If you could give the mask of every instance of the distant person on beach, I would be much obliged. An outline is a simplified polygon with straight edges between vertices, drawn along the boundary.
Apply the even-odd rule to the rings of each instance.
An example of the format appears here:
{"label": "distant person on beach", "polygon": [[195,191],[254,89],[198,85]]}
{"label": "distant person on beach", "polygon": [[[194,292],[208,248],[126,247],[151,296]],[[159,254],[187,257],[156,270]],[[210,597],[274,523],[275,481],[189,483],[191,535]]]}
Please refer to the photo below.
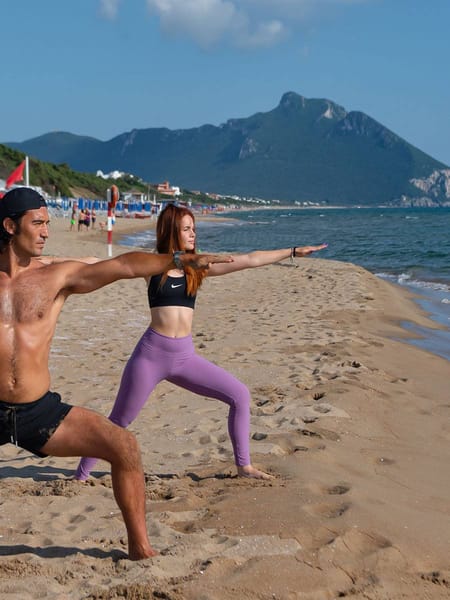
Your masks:
{"label": "distant person on beach", "polygon": [[129,559],[136,560],[147,558],[156,554],[148,539],[145,516],[145,484],[139,448],[134,435],[93,411],[63,403],[59,394],[50,391],[49,353],[59,314],[67,298],[72,294],[82,294],[94,291],[117,280],[152,276],[172,268],[184,267],[204,269],[214,262],[233,259],[219,256],[153,254],[142,252],[129,252],[112,259],[89,264],[71,260],[46,264],[40,260],[48,235],[49,216],[45,200],[40,194],[28,187],[11,189],[0,202],[0,444],[13,443],[41,457],[50,455],[63,457],[92,455],[110,462],[114,495],[122,512],[128,535]]}
{"label": "distant person on beach", "polygon": [[78,231],[81,231],[82,229],[85,225],[85,213],[84,209],[81,209],[78,216]]}
{"label": "distant person on beach", "polygon": [[77,212],[76,208],[74,207],[73,206],[72,210],[70,222],[70,231],[74,230],[76,224]]}
{"label": "distant person on beach", "polygon": [[[151,315],[151,323],[136,346],[125,368],[116,400],[109,418],[118,425],[126,427],[135,420],[150,395],[158,383],[165,380],[197,394],[221,400],[229,406],[228,425],[238,476],[265,479],[271,477],[251,464],[249,447],[250,427],[250,394],[246,386],[228,372],[195,353],[192,337],[192,326],[196,295],[205,276],[218,276],[241,270],[275,263],[288,258],[307,256],[326,247],[326,243],[318,246],[298,247],[287,249],[259,251],[233,256],[232,263],[211,265],[209,271],[195,271],[190,268],[170,268],[163,274],[146,277]],[[159,215],[156,228],[156,248],[158,253],[168,253],[180,251],[195,255],[196,249],[195,218],[189,209],[169,204]],[[82,458],[74,477],[82,481],[87,479],[96,462],[95,458]]]}

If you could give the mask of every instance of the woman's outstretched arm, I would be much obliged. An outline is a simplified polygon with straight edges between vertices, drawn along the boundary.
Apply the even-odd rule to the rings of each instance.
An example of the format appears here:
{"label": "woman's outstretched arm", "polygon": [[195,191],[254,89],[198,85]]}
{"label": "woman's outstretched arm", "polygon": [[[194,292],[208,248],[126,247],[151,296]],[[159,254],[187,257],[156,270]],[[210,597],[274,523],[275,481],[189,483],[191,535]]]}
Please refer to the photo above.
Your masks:
{"label": "woman's outstretched arm", "polygon": [[233,263],[213,264],[209,267],[208,276],[218,276],[234,272],[245,269],[258,267],[276,263],[290,258],[307,256],[315,252],[327,248],[327,243],[314,246],[310,246],[296,247],[284,249],[268,250],[255,251],[245,254],[233,255]]}

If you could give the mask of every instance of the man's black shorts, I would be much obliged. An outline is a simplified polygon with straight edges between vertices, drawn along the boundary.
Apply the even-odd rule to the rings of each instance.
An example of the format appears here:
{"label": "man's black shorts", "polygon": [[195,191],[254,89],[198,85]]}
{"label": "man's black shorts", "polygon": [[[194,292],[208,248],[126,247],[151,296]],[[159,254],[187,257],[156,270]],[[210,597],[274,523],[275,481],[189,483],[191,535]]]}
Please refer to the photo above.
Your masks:
{"label": "man's black shorts", "polygon": [[0,444],[13,443],[41,457],[48,456],[39,451],[50,438],[73,406],[62,403],[60,394],[48,391],[42,398],[30,403],[21,403],[13,404],[0,401]]}

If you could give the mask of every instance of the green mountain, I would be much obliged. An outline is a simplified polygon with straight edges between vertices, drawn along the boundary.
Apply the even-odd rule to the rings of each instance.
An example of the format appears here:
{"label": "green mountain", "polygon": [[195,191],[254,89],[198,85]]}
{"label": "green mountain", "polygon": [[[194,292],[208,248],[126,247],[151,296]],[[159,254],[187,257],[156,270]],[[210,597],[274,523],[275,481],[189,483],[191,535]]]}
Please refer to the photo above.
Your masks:
{"label": "green mountain", "polygon": [[[125,174],[120,179],[105,179],[90,173],[84,173],[73,170],[66,164],[55,164],[41,161],[35,158],[29,158],[30,177],[29,181],[30,185],[41,187],[44,191],[53,196],[59,195],[69,197],[106,198],[107,189],[113,184],[117,184],[122,192],[133,190],[148,192],[148,185],[132,176]],[[25,158],[25,154],[4,145],[0,145],[0,178],[4,180],[10,175]],[[156,190],[151,191],[157,194]],[[23,185],[23,180],[19,183]]]}
{"label": "green mountain", "polygon": [[447,168],[444,164],[425,154],[367,115],[361,112],[348,112],[342,107],[326,99],[307,99],[293,92],[284,93],[278,106],[267,113],[258,113],[247,118],[231,119],[219,126],[206,125],[186,130],[171,130],[164,128],[141,129],[122,134],[107,141],[60,132],[51,133],[20,143],[6,144],[39,159],[57,163],[66,163],[76,170],[95,173],[99,169],[105,172],[116,170],[132,173],[146,181],[157,182],[167,180],[180,187],[214,193],[281,200],[285,202],[304,201],[346,205],[372,205],[429,199],[438,204],[448,201],[444,186],[430,195],[420,182]]}

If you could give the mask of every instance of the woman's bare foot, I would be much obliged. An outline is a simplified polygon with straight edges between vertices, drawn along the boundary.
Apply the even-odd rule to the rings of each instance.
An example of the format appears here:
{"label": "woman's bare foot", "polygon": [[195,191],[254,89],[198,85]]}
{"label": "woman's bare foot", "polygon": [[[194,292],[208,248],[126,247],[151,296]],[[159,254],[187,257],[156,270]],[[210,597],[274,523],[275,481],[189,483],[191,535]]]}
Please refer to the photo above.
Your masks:
{"label": "woman's bare foot", "polygon": [[273,479],[273,476],[266,473],[257,469],[251,465],[244,466],[238,466],[237,468],[238,476],[241,477],[260,479],[266,480]]}

